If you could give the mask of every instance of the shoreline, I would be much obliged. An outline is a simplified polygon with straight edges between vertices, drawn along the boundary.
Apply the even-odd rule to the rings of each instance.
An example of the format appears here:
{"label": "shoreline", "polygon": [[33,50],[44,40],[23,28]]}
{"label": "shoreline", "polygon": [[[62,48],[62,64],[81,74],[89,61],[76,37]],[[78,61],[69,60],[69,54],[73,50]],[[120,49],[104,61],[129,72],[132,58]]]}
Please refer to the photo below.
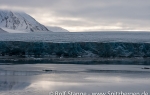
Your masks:
{"label": "shoreline", "polygon": [[100,65],[104,64],[109,65],[114,65],[112,64],[117,65],[115,64],[120,65],[150,65],[150,58],[137,58],[139,57],[133,58],[24,58],[8,57],[0,57],[0,65],[11,64],[40,64],[38,63],[43,64],[78,64],[93,65]]}

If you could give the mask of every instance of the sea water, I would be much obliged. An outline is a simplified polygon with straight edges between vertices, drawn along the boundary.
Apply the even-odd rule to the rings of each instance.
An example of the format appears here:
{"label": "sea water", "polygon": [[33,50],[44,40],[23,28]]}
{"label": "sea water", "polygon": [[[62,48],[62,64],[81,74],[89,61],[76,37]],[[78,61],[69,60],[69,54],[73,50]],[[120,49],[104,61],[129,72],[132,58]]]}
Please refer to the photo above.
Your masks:
{"label": "sea water", "polygon": [[30,64],[4,65],[0,65],[0,95],[148,95],[150,92],[150,66],[148,65],[122,65],[114,64],[115,65],[108,64],[110,65],[102,64],[91,65],[81,64],[49,64],[42,64],[38,63],[36,64]]}

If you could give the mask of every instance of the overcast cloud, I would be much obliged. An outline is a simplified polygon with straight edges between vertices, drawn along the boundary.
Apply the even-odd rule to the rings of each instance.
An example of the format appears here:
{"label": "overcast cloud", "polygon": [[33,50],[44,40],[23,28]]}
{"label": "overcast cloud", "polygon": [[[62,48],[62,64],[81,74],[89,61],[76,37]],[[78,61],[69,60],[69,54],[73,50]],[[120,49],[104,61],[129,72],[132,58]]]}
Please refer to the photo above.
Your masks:
{"label": "overcast cloud", "polygon": [[89,31],[110,30],[143,30],[150,31],[150,0],[0,0],[0,9],[7,9],[23,11],[34,17],[36,20],[43,24],[47,26],[59,26],[67,29],[71,31]]}

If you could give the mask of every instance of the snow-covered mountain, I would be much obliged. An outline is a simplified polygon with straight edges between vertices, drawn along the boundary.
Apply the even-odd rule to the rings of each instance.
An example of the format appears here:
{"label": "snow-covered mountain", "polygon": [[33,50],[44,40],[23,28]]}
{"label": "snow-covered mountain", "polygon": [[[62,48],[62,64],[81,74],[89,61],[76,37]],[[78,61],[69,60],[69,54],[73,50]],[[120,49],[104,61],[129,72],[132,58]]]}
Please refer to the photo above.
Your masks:
{"label": "snow-covered mountain", "polygon": [[36,32],[49,31],[46,27],[38,22],[33,18],[29,15],[25,13],[21,12],[17,12],[5,10],[0,10],[0,27],[4,30],[5,30],[9,32],[8,30],[14,30],[24,32]]}
{"label": "snow-covered mountain", "polygon": [[49,30],[53,32],[69,32],[69,31],[63,28],[59,27],[47,26],[48,30]]}
{"label": "snow-covered mountain", "polygon": [[0,28],[0,33],[7,33],[7,32]]}

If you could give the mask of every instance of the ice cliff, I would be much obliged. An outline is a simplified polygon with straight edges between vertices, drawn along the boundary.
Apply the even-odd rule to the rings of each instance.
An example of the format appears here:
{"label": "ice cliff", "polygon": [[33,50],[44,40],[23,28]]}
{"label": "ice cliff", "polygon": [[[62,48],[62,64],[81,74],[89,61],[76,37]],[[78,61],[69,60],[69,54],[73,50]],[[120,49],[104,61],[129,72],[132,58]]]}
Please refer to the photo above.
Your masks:
{"label": "ice cliff", "polygon": [[84,42],[66,43],[59,43],[41,42],[22,42],[14,41],[16,42],[10,41],[6,41],[8,42],[2,41],[0,43],[0,56],[12,56],[33,57],[50,57],[48,58],[57,57],[76,57],[74,58],[81,57],[100,57],[104,58],[119,57],[150,57],[150,44],[148,43],[136,43],[118,42],[110,42],[106,43],[100,42]]}

